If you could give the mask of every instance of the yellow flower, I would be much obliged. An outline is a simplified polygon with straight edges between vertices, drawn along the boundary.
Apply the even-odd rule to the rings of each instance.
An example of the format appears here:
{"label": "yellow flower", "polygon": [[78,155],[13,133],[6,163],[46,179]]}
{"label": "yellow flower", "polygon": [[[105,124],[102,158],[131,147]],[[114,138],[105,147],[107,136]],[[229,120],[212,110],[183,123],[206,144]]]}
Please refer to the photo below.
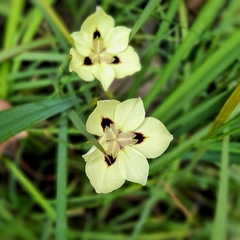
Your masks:
{"label": "yellow flower", "polygon": [[145,185],[147,181],[149,169],[149,165],[146,158],[155,158],[159,156],[166,150],[173,138],[173,137],[162,123],[158,119],[151,117],[145,117],[145,112],[142,100],[138,98],[126,100],[122,103],[116,100],[99,101],[96,108],[90,115],[86,124],[87,131],[93,134],[100,136],[100,143],[106,151],[105,155],[94,146],[83,156],[86,162],[86,173],[97,193],[108,193],[120,187],[126,180]]}
{"label": "yellow flower", "polygon": [[97,7],[96,12],[87,18],[82,25],[80,31],[75,32],[71,35],[73,39],[76,49],[71,47],[70,53],[72,57],[70,65],[70,72],[75,71],[84,81],[91,81],[97,78],[102,84],[105,92],[115,78],[122,78],[126,76],[131,75],[141,69],[138,55],[131,46],[128,46],[131,29],[122,26],[114,27],[114,21],[112,17],[108,15],[99,7]]}

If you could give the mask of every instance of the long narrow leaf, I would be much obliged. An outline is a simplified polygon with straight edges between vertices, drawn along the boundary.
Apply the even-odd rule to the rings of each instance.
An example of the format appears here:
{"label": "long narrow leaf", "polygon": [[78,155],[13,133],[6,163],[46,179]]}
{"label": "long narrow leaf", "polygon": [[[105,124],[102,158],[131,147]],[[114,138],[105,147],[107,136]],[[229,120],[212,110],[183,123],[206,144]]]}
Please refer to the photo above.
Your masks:
{"label": "long narrow leaf", "polygon": [[223,240],[227,239],[227,224],[226,226],[227,220],[227,210],[228,182],[228,172],[229,152],[229,138],[228,136],[223,139],[221,162],[220,183],[219,188],[217,204],[216,211],[211,239],[212,240]]}
{"label": "long narrow leaf", "polygon": [[239,103],[240,101],[240,83],[235,90],[233,92],[226,102],[218,115],[215,120],[211,129],[211,131],[219,127],[226,122],[226,121],[232,112]]}
{"label": "long narrow leaf", "polygon": [[160,3],[160,0],[150,0],[147,5],[143,11],[141,15],[133,27],[129,38],[131,40],[136,33],[143,24],[151,14],[159,3]]}
{"label": "long narrow leaf", "polygon": [[193,98],[195,96],[199,93],[217,76],[229,66],[232,62],[236,60],[240,53],[239,43],[240,41],[240,32],[236,32],[220,47],[221,48],[217,51],[210,57],[194,72],[183,82],[165,102],[154,111],[153,115],[157,117],[162,116],[161,120],[165,121],[167,120],[179,111],[182,107],[182,102],[190,102]]}
{"label": "long narrow leaf", "polygon": [[66,97],[62,98],[46,100],[40,102],[27,104],[9,109],[5,111],[0,112],[0,127],[1,131],[0,136],[0,142],[1,142],[15,135],[19,132],[55,114],[63,111],[71,107],[80,101],[74,97]]}
{"label": "long narrow leaf", "polygon": [[[11,2],[10,13],[7,20],[5,28],[5,34],[1,35],[1,38],[3,38],[3,48],[6,49],[14,45],[15,34],[19,23],[19,20],[22,14],[22,10],[25,2],[24,0],[14,0],[12,1]],[[8,77],[10,69],[10,62],[6,61],[1,65],[0,70],[0,77],[1,75],[0,84],[0,98],[6,98],[9,92],[8,79]]]}
{"label": "long narrow leaf", "polygon": [[223,0],[208,0],[210,1],[206,1],[206,3],[195,22],[182,43],[166,67],[164,71],[161,75],[161,77],[153,87],[147,96],[144,101],[146,107],[149,107],[152,102],[159,92],[163,84],[168,80],[176,66],[180,63],[184,56],[188,53],[195,43],[196,40],[200,37],[203,32],[213,21],[219,10],[223,5],[226,2]]}
{"label": "long narrow leaf", "polygon": [[154,39],[153,40],[149,45],[145,52],[146,52],[142,64],[142,68],[140,72],[138,72],[132,85],[130,89],[129,88],[128,98],[133,97],[137,91],[143,79],[143,73],[145,73],[151,64],[151,60],[154,55],[158,49],[159,44],[163,38],[167,31],[169,31],[169,27],[177,11],[179,4],[181,0],[177,0],[173,1],[170,1],[168,10],[167,11],[164,21],[162,21]]}
{"label": "long narrow leaf", "polygon": [[11,48],[9,48],[1,52],[0,59],[0,63],[21,53],[35,48],[41,47],[47,45],[49,45],[56,42],[57,41],[53,38],[45,38],[47,39],[42,39],[38,40],[28,43],[26,43],[22,45]]}
{"label": "long narrow leaf", "polygon": [[[54,31],[56,32],[57,36],[59,36],[58,32],[59,34],[60,32],[63,37],[72,45],[73,45],[73,41],[72,38],[71,38],[68,30],[64,23],[52,7],[46,0],[32,0],[42,11],[44,15],[47,19],[51,25]],[[61,41],[63,46],[63,47],[67,49],[67,44],[63,41]],[[61,35],[60,38],[62,39]]]}
{"label": "long narrow leaf", "polygon": [[57,210],[56,231],[56,240],[63,240],[67,239],[67,227],[66,206],[66,197],[67,193],[66,189],[67,183],[67,145],[65,144],[67,141],[67,120],[66,115],[67,114],[63,113],[60,126],[59,139],[58,149],[57,168],[57,196],[56,200]]}
{"label": "long narrow leaf", "polygon": [[14,164],[7,160],[5,161],[4,161],[7,167],[16,178],[22,185],[33,198],[48,214],[53,220],[56,218],[56,215],[54,210],[50,204],[48,202],[41,194],[32,184],[27,178]]}

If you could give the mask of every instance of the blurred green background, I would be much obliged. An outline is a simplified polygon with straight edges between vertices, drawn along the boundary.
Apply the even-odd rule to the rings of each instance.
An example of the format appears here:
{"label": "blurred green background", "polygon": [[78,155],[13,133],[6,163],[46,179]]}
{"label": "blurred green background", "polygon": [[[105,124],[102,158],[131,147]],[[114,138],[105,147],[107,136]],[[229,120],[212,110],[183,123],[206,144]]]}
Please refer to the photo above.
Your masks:
{"label": "blurred green background", "polygon": [[[0,0],[0,186],[0,240],[96,239],[191,240],[240,240],[240,234],[240,99],[239,75],[240,71],[240,0],[174,0],[170,1],[142,0],[95,1],[91,0],[31,0]],[[85,162],[81,156],[93,145],[85,138],[80,119],[77,126],[69,120],[66,110],[72,108],[85,121],[96,105],[97,100],[113,98],[121,101],[139,96],[143,99],[147,115],[155,117],[162,121],[173,135],[174,139],[167,151],[157,159],[149,160],[150,168],[149,180],[146,186],[126,182],[120,189],[108,194],[96,194],[85,173]],[[133,29],[130,43],[140,56],[142,67],[141,71],[127,78],[114,81],[108,92],[104,92],[98,80],[89,83],[85,82],[74,73],[69,73],[69,52],[72,42],[70,35],[73,31],[78,31],[85,18],[94,13],[97,5],[101,7],[114,18],[117,26],[122,25]],[[12,105],[11,110],[2,111]]]}

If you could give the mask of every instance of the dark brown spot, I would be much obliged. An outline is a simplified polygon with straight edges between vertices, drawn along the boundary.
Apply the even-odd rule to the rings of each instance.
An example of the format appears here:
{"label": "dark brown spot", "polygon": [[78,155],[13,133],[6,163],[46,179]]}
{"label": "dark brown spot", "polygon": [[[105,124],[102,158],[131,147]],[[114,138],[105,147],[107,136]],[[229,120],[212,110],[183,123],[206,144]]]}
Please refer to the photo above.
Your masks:
{"label": "dark brown spot", "polygon": [[111,119],[107,118],[102,118],[101,127],[102,125],[103,131],[107,125],[109,128],[111,123],[112,125],[113,123],[113,121]]}
{"label": "dark brown spot", "polygon": [[141,133],[134,132],[135,135],[137,135],[133,138],[137,140],[137,143],[135,144],[139,144],[143,142],[145,138],[143,134]]}
{"label": "dark brown spot", "polygon": [[114,62],[113,60],[112,64],[116,64],[120,63],[120,59],[116,56],[112,57],[114,58]]}
{"label": "dark brown spot", "polygon": [[110,166],[115,163],[116,159],[115,157],[114,159],[112,155],[107,155],[106,153],[105,158],[105,162],[106,162],[108,166]]}
{"label": "dark brown spot", "polygon": [[92,62],[90,58],[88,57],[87,56],[84,60],[84,65],[92,65]]}
{"label": "dark brown spot", "polygon": [[69,58],[72,59],[72,55],[70,53]]}
{"label": "dark brown spot", "polygon": [[97,30],[93,33],[93,39],[98,38],[102,37],[101,36],[100,32]]}

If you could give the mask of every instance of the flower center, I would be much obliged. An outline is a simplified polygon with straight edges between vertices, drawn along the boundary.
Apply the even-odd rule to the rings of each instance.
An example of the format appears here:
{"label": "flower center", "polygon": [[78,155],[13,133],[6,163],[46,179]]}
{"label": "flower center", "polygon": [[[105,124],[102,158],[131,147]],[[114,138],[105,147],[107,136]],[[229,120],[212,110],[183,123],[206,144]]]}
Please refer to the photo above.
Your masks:
{"label": "flower center", "polygon": [[114,124],[110,124],[110,127],[106,126],[105,129],[105,134],[107,146],[106,153],[116,158],[119,151],[120,150],[124,149],[125,146],[136,144],[138,140],[133,138],[136,136],[134,133],[130,132],[123,132],[115,128]]}
{"label": "flower center", "polygon": [[110,64],[114,61],[114,57],[104,49],[103,43],[103,39],[100,37],[96,37],[98,38],[93,39],[93,45],[92,52],[90,57],[92,60],[93,64],[100,63],[100,62]]}
{"label": "flower center", "polygon": [[90,56],[91,59],[93,64],[99,63],[102,62],[109,64],[113,63],[115,60],[114,56],[106,51],[104,47],[103,40],[99,31],[97,30],[96,30],[93,35],[92,52]]}

